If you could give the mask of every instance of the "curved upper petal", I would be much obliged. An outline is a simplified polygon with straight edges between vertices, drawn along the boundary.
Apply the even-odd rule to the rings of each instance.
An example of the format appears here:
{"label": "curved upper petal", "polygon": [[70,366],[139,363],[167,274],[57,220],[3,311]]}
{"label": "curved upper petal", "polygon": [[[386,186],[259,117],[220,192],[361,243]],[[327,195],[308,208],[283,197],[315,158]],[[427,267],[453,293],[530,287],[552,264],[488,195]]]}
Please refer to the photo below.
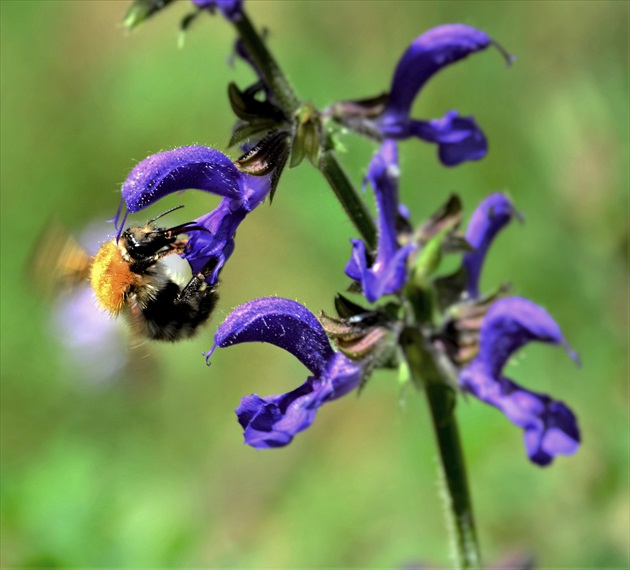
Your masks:
{"label": "curved upper petal", "polygon": [[492,42],[491,38],[484,32],[462,24],[449,24],[436,27],[426,32],[414,40],[401,58],[395,71],[385,112],[385,115],[408,116],[413,102],[417,94],[424,84],[436,73],[443,68],[464,58],[471,54],[487,48]]}
{"label": "curved upper petal", "polygon": [[537,341],[564,346],[572,358],[577,359],[577,355],[569,348],[558,325],[546,311],[534,303],[524,298],[518,297],[507,297],[494,302],[484,317],[481,326],[479,340],[479,352],[473,362],[481,363],[492,377],[498,377],[511,355],[521,347],[532,341]]}
{"label": "curved upper petal", "polygon": [[322,376],[335,354],[323,328],[315,316],[305,307],[296,301],[274,297],[255,299],[237,307],[218,328],[215,335],[215,346],[225,347],[244,342],[266,342],[280,347],[294,355],[316,376]]}
{"label": "curved upper petal", "polygon": [[466,240],[475,250],[465,254],[463,258],[463,264],[467,273],[467,293],[472,299],[479,296],[479,281],[483,265],[487,252],[496,236],[511,220],[515,215],[514,207],[508,197],[500,193],[495,193],[485,198],[474,211],[466,232]]}
{"label": "curved upper petal", "polygon": [[394,140],[386,140],[371,160],[366,177],[373,189],[378,210],[378,241],[377,262],[385,262],[394,256],[398,248],[396,232],[396,219],[398,215],[398,183],[399,175],[397,145]]}
{"label": "curved upper petal", "polygon": [[241,183],[243,175],[226,155],[212,148],[201,146],[189,146],[155,154],[142,161],[133,169],[122,187],[122,196],[130,212],[138,212],[168,194],[187,189],[199,189],[236,200],[240,199],[242,194]]}
{"label": "curved upper petal", "polygon": [[479,352],[473,361],[460,372],[459,381],[462,388],[487,403],[501,410],[511,422],[523,429],[526,449],[531,460],[540,465],[548,465],[556,454],[573,454],[579,446],[580,438],[576,417],[566,405],[544,394],[528,391],[502,375],[503,368],[510,356],[527,342],[538,341],[565,346],[572,357],[578,358],[568,346],[558,326],[545,310],[525,298],[512,297],[498,300],[490,307],[482,322],[479,341]]}
{"label": "curved upper petal", "polygon": [[289,351],[314,373],[303,385],[285,394],[263,397],[254,394],[244,397],[236,411],[240,423],[244,429],[245,442],[254,447],[260,448],[277,447],[287,445],[297,433],[309,427],[314,420],[319,407],[326,402],[339,398],[358,386],[362,378],[363,368],[342,354],[333,351],[323,328],[314,315],[304,307],[295,301],[279,298],[262,298],[242,305],[233,311],[219,328],[215,336],[215,344],[207,357],[218,347],[225,347],[244,342],[268,342]]}
{"label": "curved upper petal", "polygon": [[375,302],[383,295],[396,292],[405,284],[407,276],[406,267],[406,259],[414,247],[411,243],[402,248],[398,246],[396,222],[400,212],[400,206],[398,198],[398,166],[397,145],[394,140],[387,139],[371,160],[366,177],[373,189],[378,210],[378,246],[375,260],[369,264],[365,245],[362,240],[350,240],[353,245],[351,257],[346,266],[345,272],[350,277],[361,283],[363,291],[368,301]]}

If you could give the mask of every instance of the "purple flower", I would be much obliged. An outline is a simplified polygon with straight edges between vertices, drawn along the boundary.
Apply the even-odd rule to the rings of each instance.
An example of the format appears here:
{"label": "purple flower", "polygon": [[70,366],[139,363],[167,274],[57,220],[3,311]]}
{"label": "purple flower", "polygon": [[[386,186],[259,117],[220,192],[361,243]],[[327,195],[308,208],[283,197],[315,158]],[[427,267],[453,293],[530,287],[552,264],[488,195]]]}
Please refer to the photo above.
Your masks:
{"label": "purple flower", "polygon": [[226,19],[233,22],[239,19],[242,13],[243,0],[192,0],[193,4],[202,9],[206,9],[213,10],[217,8],[222,12]]}
{"label": "purple flower", "polygon": [[82,286],[60,297],[56,307],[52,329],[54,336],[60,340],[65,349],[65,355],[75,371],[83,378],[99,383],[107,381],[115,377],[123,371],[129,360],[128,344],[122,332],[121,323],[111,318],[98,308],[97,300],[91,287]]}
{"label": "purple flower", "polygon": [[215,335],[215,344],[207,355],[209,359],[216,347],[225,347],[244,342],[266,342],[287,350],[302,362],[313,374],[299,387],[285,394],[263,397],[254,394],[243,398],[236,411],[238,419],[244,430],[245,443],[257,448],[281,447],[288,444],[297,433],[309,427],[314,421],[318,408],[325,403],[341,397],[359,385],[363,372],[360,366],[331,348],[327,335],[316,317],[302,305],[294,301],[281,298],[261,298],[237,307],[218,329]]}
{"label": "purple flower", "polygon": [[229,158],[217,150],[201,146],[189,146],[153,155],[139,163],[132,171],[122,187],[122,198],[129,212],[136,212],[145,208],[166,195],[186,189],[198,189],[224,197],[215,210],[195,220],[193,224],[201,229],[192,229],[187,232],[190,236],[186,251],[183,256],[189,263],[194,274],[199,273],[210,263],[216,266],[206,280],[212,284],[216,283],[219,272],[234,249],[234,235],[241,221],[262,202],[270,191],[272,172],[259,177],[239,170]]}
{"label": "purple flower", "polygon": [[426,141],[438,144],[439,159],[445,166],[453,166],[468,160],[478,160],[484,157],[487,152],[487,140],[472,117],[460,117],[456,111],[449,111],[443,118],[426,121],[410,119],[411,107],[418,93],[429,79],[443,68],[464,58],[471,54],[485,49],[494,43],[488,35],[477,29],[461,24],[451,24],[433,28],[415,39],[400,59],[393,78],[387,105],[377,121],[376,129],[386,138],[403,139],[414,136]]}
{"label": "purple flower", "polygon": [[396,219],[400,214],[398,199],[398,163],[396,141],[386,140],[372,159],[368,169],[367,178],[374,191],[379,214],[378,223],[379,234],[377,255],[373,263],[369,263],[365,243],[361,240],[351,240],[353,246],[352,255],[345,269],[346,274],[351,278],[361,283],[364,294],[368,301],[373,303],[385,294],[396,293],[405,283],[407,274],[406,267],[406,260],[414,245],[408,244],[399,248],[396,233]]}
{"label": "purple flower", "polygon": [[479,352],[473,361],[460,372],[459,381],[462,388],[487,403],[501,410],[510,421],[524,430],[524,440],[527,453],[531,461],[542,466],[550,464],[554,457],[559,454],[568,455],[575,453],[579,447],[580,437],[576,419],[571,411],[565,404],[546,395],[526,390],[502,375],[502,371],[510,356],[521,347],[534,340],[564,346],[571,357],[577,360],[577,355],[571,350],[554,320],[540,307],[528,300],[518,297],[510,297],[496,301],[484,317],[480,331]]}
{"label": "purple flower", "polygon": [[499,232],[510,222],[513,217],[518,215],[515,211],[511,202],[504,194],[496,193],[485,198],[476,209],[472,216],[466,232],[466,240],[475,250],[464,255],[463,264],[467,274],[467,284],[466,288],[468,296],[473,299],[479,296],[479,282],[484,260],[491,243]]}

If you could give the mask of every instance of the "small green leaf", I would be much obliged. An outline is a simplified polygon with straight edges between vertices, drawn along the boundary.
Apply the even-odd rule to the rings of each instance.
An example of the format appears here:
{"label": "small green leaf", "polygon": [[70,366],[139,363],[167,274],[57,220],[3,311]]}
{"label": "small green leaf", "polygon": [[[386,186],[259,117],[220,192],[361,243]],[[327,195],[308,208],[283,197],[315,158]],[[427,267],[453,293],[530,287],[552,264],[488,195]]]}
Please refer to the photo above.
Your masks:
{"label": "small green leaf", "polygon": [[174,2],[174,0],[134,0],[127,12],[123,21],[123,25],[129,30],[133,30],[145,21]]}

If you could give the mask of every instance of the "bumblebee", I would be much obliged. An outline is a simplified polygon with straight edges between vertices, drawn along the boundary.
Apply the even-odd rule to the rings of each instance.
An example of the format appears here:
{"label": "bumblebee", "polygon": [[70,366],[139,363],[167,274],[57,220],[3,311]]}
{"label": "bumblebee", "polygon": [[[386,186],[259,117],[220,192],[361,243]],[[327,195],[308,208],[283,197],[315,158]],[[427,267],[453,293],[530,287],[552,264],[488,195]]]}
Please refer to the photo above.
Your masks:
{"label": "bumblebee", "polygon": [[216,260],[211,260],[201,272],[195,275],[185,284],[179,283],[170,273],[162,260],[168,255],[184,253],[187,239],[179,237],[189,231],[204,229],[189,223],[169,228],[156,227],[153,222],[172,211],[170,210],[141,226],[130,226],[116,238],[103,244],[93,258],[75,241],[58,228],[47,231],[46,246],[38,252],[35,262],[37,272],[56,283],[67,287],[87,282],[91,285],[100,308],[114,317],[123,316],[128,320],[135,335],[152,340],[175,341],[192,337],[209,318],[218,300],[217,288],[206,283],[205,278],[216,268]]}

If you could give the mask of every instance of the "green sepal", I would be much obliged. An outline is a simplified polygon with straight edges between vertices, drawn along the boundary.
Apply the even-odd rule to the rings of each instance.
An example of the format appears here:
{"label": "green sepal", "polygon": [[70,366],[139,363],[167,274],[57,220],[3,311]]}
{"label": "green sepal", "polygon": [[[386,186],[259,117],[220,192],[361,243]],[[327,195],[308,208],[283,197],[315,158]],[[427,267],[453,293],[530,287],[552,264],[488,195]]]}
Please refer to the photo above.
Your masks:
{"label": "green sepal", "polygon": [[180,29],[177,42],[178,48],[182,49],[184,46],[186,35],[189,29],[197,18],[201,13],[201,10],[197,10],[184,16],[180,22]]}
{"label": "green sepal", "polygon": [[278,167],[284,155],[286,161],[286,156],[288,152],[288,140],[289,134],[285,131],[278,131],[269,134],[260,141],[256,146],[236,160],[234,164],[242,171],[257,176],[263,176],[267,174]]}
{"label": "green sepal", "polygon": [[284,121],[284,115],[281,110],[269,101],[261,101],[256,98],[256,94],[263,88],[262,84],[258,83],[242,92],[233,81],[228,86],[228,96],[232,109],[236,116],[245,121],[251,121],[262,118],[268,119],[272,119],[277,123]]}
{"label": "green sepal", "polygon": [[355,303],[346,297],[338,293],[335,298],[334,303],[336,311],[341,318],[345,319],[369,312],[369,309],[365,308],[360,305]]}
{"label": "green sepal", "polygon": [[270,203],[272,203],[282,171],[286,165],[289,154],[289,147],[288,145],[289,133],[285,131],[277,131],[269,134],[265,137],[252,149],[239,158],[234,164],[242,171],[257,176],[263,176],[272,172],[270,192]]}
{"label": "green sepal", "polygon": [[440,207],[417,231],[416,240],[421,243],[425,243],[438,234],[446,230],[452,230],[457,228],[461,222],[462,216],[462,204],[458,194],[451,194],[447,202]]}
{"label": "green sepal", "polygon": [[433,283],[435,295],[435,300],[439,309],[443,311],[452,305],[460,301],[467,284],[467,272],[462,264],[457,270],[452,273],[445,276],[441,276],[434,279]]}
{"label": "green sepal", "polygon": [[316,166],[319,164],[320,151],[322,144],[321,123],[312,103],[307,102],[296,113],[297,119],[291,152],[290,168],[293,168],[299,165],[305,157],[309,159],[312,164]]}
{"label": "green sepal", "polygon": [[411,380],[411,372],[408,364],[405,359],[401,359],[399,363],[398,370],[398,382],[401,387],[407,386]]}
{"label": "green sepal", "polygon": [[174,0],[134,0],[128,10],[123,21],[123,25],[129,30],[133,30],[145,21],[174,2]]}
{"label": "green sepal", "polygon": [[267,119],[262,118],[258,119],[255,119],[249,122],[244,122],[235,127],[227,146],[233,146],[239,144],[252,138],[262,138],[267,135],[273,130],[277,128],[277,123],[272,119]]}

